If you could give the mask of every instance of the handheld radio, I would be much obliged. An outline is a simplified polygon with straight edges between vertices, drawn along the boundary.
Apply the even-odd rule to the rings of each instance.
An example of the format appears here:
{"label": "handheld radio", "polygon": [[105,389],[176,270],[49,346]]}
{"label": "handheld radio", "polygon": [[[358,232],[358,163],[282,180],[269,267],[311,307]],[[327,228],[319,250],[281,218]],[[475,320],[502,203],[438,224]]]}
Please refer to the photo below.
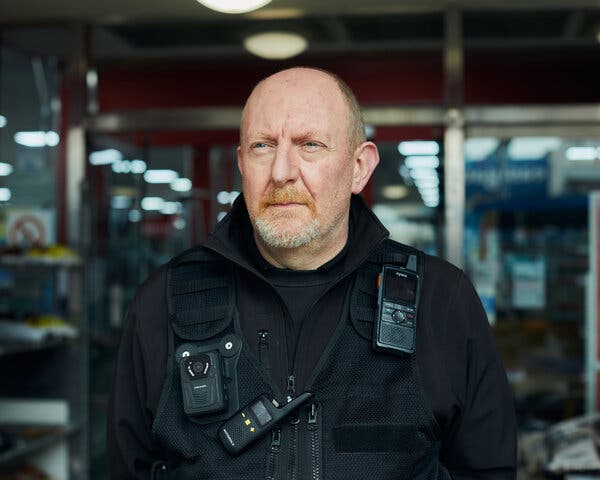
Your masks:
{"label": "handheld radio", "polygon": [[373,346],[376,350],[410,354],[415,352],[415,338],[420,281],[419,275],[413,270],[391,265],[385,265],[379,279],[378,309],[373,338]]}

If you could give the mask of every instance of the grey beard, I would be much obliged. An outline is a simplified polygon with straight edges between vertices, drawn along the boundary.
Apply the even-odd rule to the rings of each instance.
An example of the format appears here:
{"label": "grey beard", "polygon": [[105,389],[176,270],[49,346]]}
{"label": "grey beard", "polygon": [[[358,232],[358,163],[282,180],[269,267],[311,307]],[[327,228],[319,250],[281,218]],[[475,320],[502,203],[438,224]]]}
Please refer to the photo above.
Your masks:
{"label": "grey beard", "polygon": [[317,219],[312,219],[301,231],[296,234],[291,234],[288,232],[282,232],[275,222],[270,222],[264,219],[258,218],[255,221],[255,227],[260,237],[265,244],[273,248],[287,248],[291,249],[305,246],[317,238],[320,232],[319,223]]}

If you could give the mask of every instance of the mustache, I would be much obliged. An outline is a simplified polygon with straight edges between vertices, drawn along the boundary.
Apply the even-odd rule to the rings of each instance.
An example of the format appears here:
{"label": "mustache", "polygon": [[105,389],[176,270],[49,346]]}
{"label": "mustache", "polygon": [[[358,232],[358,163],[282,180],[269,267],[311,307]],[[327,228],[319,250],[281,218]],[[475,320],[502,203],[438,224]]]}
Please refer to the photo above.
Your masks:
{"label": "mustache", "polygon": [[261,211],[273,204],[288,203],[293,203],[306,204],[313,212],[315,209],[314,201],[307,193],[299,191],[295,186],[289,186],[272,190],[261,200],[260,207]]}

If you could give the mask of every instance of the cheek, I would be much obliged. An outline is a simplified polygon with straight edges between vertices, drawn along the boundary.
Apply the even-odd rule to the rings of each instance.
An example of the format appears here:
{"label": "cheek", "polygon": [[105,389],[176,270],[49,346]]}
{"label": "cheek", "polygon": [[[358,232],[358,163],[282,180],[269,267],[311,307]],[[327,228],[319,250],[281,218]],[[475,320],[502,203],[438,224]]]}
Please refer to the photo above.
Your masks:
{"label": "cheek", "polygon": [[244,198],[247,208],[250,213],[255,213],[258,211],[261,200],[265,194],[268,186],[268,175],[264,174],[263,169],[257,168],[253,168],[246,164],[244,170],[244,175],[242,178],[242,189],[244,194]]}

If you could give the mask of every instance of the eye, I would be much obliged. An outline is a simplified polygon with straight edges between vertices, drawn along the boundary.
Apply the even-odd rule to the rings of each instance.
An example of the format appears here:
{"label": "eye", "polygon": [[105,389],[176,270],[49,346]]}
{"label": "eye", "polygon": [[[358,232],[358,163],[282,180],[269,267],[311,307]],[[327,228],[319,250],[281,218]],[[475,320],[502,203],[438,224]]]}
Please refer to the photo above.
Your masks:
{"label": "eye", "polygon": [[262,142],[257,142],[251,145],[252,150],[253,149],[262,149],[267,148],[268,145],[266,143]]}
{"label": "eye", "polygon": [[304,148],[309,151],[315,151],[321,148],[323,146],[319,143],[314,141],[305,141],[303,145]]}

